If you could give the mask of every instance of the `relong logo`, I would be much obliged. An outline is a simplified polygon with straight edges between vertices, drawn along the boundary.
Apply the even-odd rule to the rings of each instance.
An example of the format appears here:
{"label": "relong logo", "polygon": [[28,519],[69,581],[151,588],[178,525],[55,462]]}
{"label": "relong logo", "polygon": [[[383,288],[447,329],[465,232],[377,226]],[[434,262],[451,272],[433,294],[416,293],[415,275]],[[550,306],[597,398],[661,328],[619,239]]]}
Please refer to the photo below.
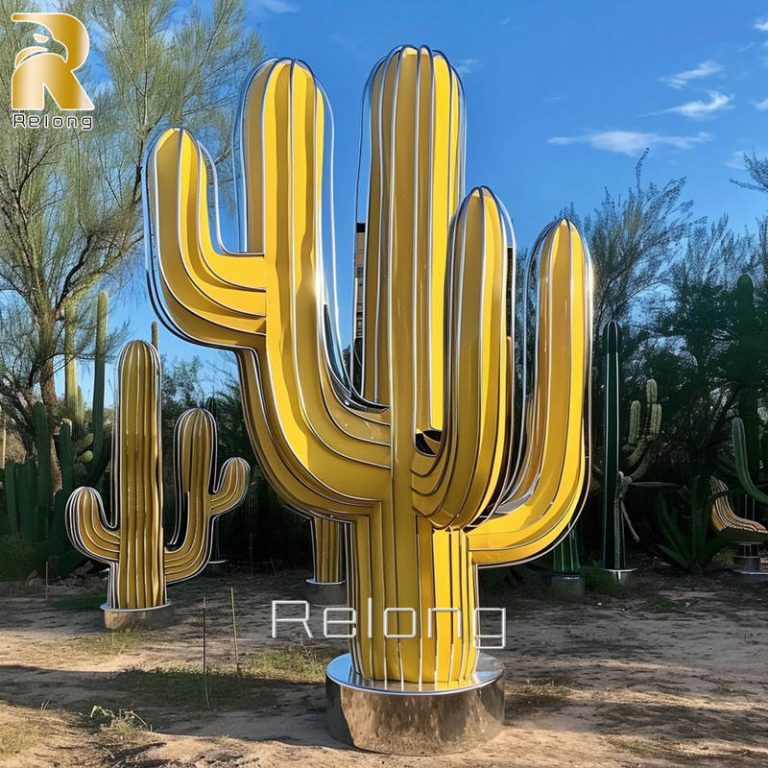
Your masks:
{"label": "relong logo", "polygon": [[[33,23],[45,27],[49,35],[34,33],[35,45],[24,48],[16,54],[11,82],[12,110],[43,111],[45,104],[46,89],[60,110],[73,111],[84,111],[93,110],[93,104],[75,73],[85,62],[89,51],[89,37],[84,25],[75,17],[66,13],[14,13],[11,17],[13,22]],[[53,41],[59,43],[65,50],[63,55],[42,45]]]}

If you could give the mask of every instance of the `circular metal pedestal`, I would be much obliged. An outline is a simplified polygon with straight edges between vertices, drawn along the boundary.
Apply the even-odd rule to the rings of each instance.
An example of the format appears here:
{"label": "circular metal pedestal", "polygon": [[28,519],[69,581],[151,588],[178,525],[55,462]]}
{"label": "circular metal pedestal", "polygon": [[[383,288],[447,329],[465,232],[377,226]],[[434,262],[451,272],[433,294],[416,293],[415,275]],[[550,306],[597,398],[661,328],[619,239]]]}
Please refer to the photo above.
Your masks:
{"label": "circular metal pedestal", "polygon": [[768,571],[761,570],[735,569],[731,572],[740,579],[746,581],[768,581]]}
{"label": "circular metal pedestal", "polygon": [[633,574],[638,570],[634,567],[629,569],[602,569],[604,573],[608,574],[617,584],[623,587],[626,587],[630,585],[633,579]]}
{"label": "circular metal pedestal", "polygon": [[738,573],[750,573],[759,572],[761,569],[761,557],[758,555],[748,555],[744,556],[734,555],[733,560],[734,571]]}
{"label": "circular metal pedestal", "polygon": [[137,628],[150,629],[168,626],[174,618],[174,611],[170,602],[161,606],[145,609],[114,609],[105,603],[101,606],[104,616],[104,625],[107,630],[123,630]]}
{"label": "circular metal pedestal", "polygon": [[433,688],[431,684],[425,684],[420,691],[417,684],[365,680],[354,672],[349,653],[332,660],[326,671],[327,728],[331,736],[340,741],[368,751],[407,755],[429,755],[462,752],[480,746],[499,734],[504,720],[504,691],[503,668],[497,660],[481,653],[472,684],[457,688]]}
{"label": "circular metal pedestal", "polygon": [[585,580],[580,574],[567,574],[555,573],[550,575],[550,586],[553,593],[559,597],[582,598],[585,596]]}
{"label": "circular metal pedestal", "polygon": [[346,582],[319,582],[314,579],[306,579],[306,598],[309,603],[316,606],[332,606],[339,605],[346,606],[348,602]]}
{"label": "circular metal pedestal", "polygon": [[207,563],[205,570],[205,574],[211,576],[219,576],[223,574],[229,561],[225,559],[220,560],[212,560]]}

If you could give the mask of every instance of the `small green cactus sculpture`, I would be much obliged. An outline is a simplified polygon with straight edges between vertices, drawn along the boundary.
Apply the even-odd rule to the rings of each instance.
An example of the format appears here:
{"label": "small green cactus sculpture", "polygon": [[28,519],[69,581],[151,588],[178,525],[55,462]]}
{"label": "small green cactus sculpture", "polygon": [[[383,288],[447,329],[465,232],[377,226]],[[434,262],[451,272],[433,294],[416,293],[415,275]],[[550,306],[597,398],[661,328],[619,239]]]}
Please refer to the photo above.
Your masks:
{"label": "small green cactus sculpture", "polygon": [[759,504],[768,505],[768,495],[761,491],[756,484],[750,471],[750,466],[745,425],[742,419],[735,416],[732,421],[732,436],[735,468],[740,482],[745,492]]}
{"label": "small green cactus sculpture", "polygon": [[132,341],[123,349],[118,365],[118,398],[115,408],[115,429],[113,435],[113,525],[106,518],[100,494],[92,488],[79,488],[69,498],[66,517],[67,529],[73,545],[82,553],[110,565],[107,610],[144,610],[166,606],[166,584],[191,578],[203,570],[210,556],[212,524],[216,517],[236,507],[245,495],[251,468],[240,458],[226,460],[216,483],[216,426],[211,414],[199,408],[186,411],[176,423],[174,461],[178,511],[176,529],[168,547],[164,546],[162,511],[162,458],[160,404],[160,362],[156,349],[145,341]]}
{"label": "small green cactus sculpture", "polygon": [[575,526],[568,535],[558,545],[553,551],[553,573],[560,575],[576,575],[580,573],[581,567],[578,548],[577,530]]}
{"label": "small green cactus sculpture", "polygon": [[646,383],[646,407],[644,420],[640,400],[631,403],[628,441],[623,450],[628,455],[622,469],[620,454],[620,357],[621,333],[619,324],[611,320],[604,332],[605,368],[605,393],[603,487],[603,501],[601,547],[602,565],[607,570],[619,573],[627,570],[625,539],[625,528],[637,539],[626,512],[624,500],[629,487],[650,485],[639,481],[647,474],[653,444],[659,437],[663,411],[658,401],[658,390],[656,381],[650,378]]}

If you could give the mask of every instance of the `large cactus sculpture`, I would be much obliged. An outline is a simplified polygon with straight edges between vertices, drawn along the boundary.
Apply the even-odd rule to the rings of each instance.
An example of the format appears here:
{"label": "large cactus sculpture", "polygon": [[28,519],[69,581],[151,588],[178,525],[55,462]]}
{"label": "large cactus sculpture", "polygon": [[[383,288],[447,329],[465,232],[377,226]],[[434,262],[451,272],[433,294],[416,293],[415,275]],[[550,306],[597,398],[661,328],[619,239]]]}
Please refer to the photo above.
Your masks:
{"label": "large cactus sculpture", "polygon": [[191,578],[204,569],[210,554],[212,522],[215,518],[238,505],[246,492],[249,474],[248,464],[242,458],[230,459],[223,465],[219,481],[215,483],[216,427],[212,416],[203,409],[193,409],[183,413],[176,424],[174,459],[179,522],[168,547],[163,546],[160,395],[160,361],[154,346],[142,341],[132,341],[123,349],[118,364],[118,393],[113,434],[112,503],[113,523],[107,519],[101,497],[96,490],[86,487],[76,489],[67,502],[67,527],[72,543],[85,554],[110,566],[107,607],[113,610],[157,608],[166,605],[166,584]]}
{"label": "large cactus sculpture", "polygon": [[157,310],[168,325],[189,340],[234,351],[238,359],[246,422],[263,470],[287,505],[305,513],[351,523],[349,550],[350,598],[358,619],[351,650],[355,670],[367,679],[460,685],[469,680],[478,660],[475,645],[476,568],[528,560],[553,547],[567,531],[584,498],[589,460],[587,437],[591,326],[590,271],[587,250],[575,227],[567,220],[556,221],[539,237],[527,270],[527,292],[536,302],[535,323],[524,313],[532,350],[522,372],[524,425],[514,418],[514,244],[508,219],[495,195],[483,186],[463,196],[464,126],[462,86],[445,57],[426,48],[402,47],[393,51],[375,67],[367,88],[369,161],[361,170],[369,182],[362,195],[364,247],[360,392],[351,387],[348,372],[338,365],[335,308],[327,321],[324,236],[323,181],[332,122],[323,92],[305,63],[274,59],[257,68],[245,86],[238,128],[237,155],[241,162],[242,252],[226,252],[210,219],[209,185],[214,173],[207,154],[187,131],[175,127],[160,134],[148,154],[145,175],[151,284]]}
{"label": "large cactus sculpture", "polygon": [[658,402],[658,390],[656,381],[650,378],[646,382],[646,407],[644,420],[640,400],[631,402],[627,444],[622,447],[627,455],[623,465],[621,460],[620,413],[621,379],[620,357],[621,331],[618,323],[610,321],[605,328],[603,335],[604,355],[604,458],[602,471],[603,495],[601,538],[602,565],[605,569],[619,573],[627,570],[626,551],[626,528],[634,533],[625,508],[625,497],[630,487],[654,487],[659,484],[640,482],[647,472],[653,444],[660,434],[662,413],[661,406]]}

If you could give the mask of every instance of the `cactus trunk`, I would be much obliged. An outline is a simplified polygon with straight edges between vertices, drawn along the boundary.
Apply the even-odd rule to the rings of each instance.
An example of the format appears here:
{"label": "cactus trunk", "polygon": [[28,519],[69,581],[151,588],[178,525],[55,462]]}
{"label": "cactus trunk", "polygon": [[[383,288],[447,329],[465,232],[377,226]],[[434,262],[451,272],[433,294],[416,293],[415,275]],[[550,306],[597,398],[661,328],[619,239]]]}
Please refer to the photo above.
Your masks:
{"label": "cactus trunk", "polygon": [[[447,682],[459,686],[467,681],[475,667],[477,652],[475,648],[476,567],[472,561],[467,534],[463,531],[435,531],[429,522],[417,517],[415,525],[397,525],[392,513],[357,522],[352,527],[349,569],[352,600],[358,619],[357,634],[352,643],[352,652],[361,673],[368,679],[405,680],[424,683]],[[385,617],[386,608],[396,609]],[[414,635],[409,638],[395,635]]]}
{"label": "cactus trunk", "polygon": [[116,500],[127,545],[120,548],[115,581],[116,605],[123,607],[156,607],[166,603],[165,582],[163,572],[162,473],[159,369],[153,369],[146,346],[129,346],[120,367],[119,382],[121,396],[116,408],[113,454],[113,477],[117,490]]}
{"label": "cactus trunk", "polygon": [[578,548],[578,542],[576,528],[574,527],[566,538],[565,537],[555,549],[553,555],[553,571],[558,574],[563,574],[570,575],[579,573],[581,569]]}
{"label": "cactus trunk", "polygon": [[624,521],[621,512],[619,464],[620,434],[620,327],[614,320],[606,326],[603,336],[604,352],[604,438],[603,493],[601,538],[601,556],[603,567],[612,570],[622,570],[626,568],[624,532]]}

